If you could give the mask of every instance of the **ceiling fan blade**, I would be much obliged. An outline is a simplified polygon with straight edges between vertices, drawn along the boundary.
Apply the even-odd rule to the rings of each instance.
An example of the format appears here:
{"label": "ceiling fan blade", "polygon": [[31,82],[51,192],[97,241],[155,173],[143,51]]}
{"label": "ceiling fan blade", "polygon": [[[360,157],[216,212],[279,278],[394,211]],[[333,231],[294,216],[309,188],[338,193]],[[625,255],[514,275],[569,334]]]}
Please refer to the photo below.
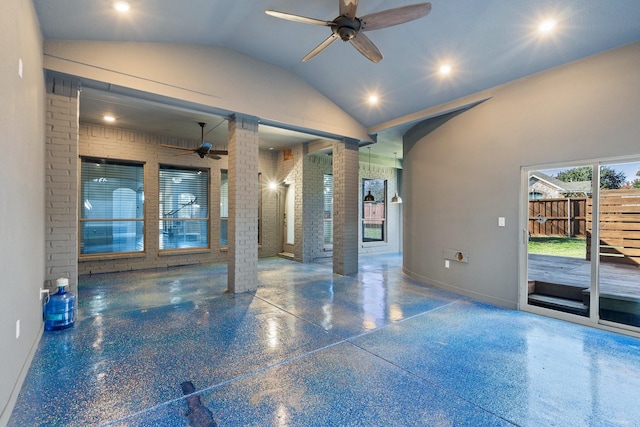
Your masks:
{"label": "ceiling fan blade", "polygon": [[337,34],[333,33],[326,39],[310,52],[303,58],[302,57],[302,62],[305,62],[309,60],[328,47],[330,44],[339,39],[339,37]]}
{"label": "ceiling fan blade", "polygon": [[359,32],[355,37],[350,40],[350,42],[360,53],[373,62],[377,63],[384,58],[382,54],[372,41],[361,32]]}
{"label": "ceiling fan blade", "polygon": [[351,19],[355,19],[356,15],[358,3],[358,0],[339,0],[339,12],[340,16],[346,16]]}
{"label": "ceiling fan blade", "polygon": [[207,157],[217,160],[221,159],[222,158],[218,155],[210,152],[211,153],[207,154]]}
{"label": "ceiling fan blade", "polygon": [[226,150],[211,150],[210,149],[209,154],[220,155],[228,155],[228,151]]}
{"label": "ceiling fan blade", "polygon": [[182,150],[188,151],[191,153],[185,153],[188,154],[193,153],[194,151],[194,149],[190,148],[175,146],[163,144],[159,144],[159,146],[167,148]]}
{"label": "ceiling fan blade", "polygon": [[273,10],[265,10],[265,13],[271,16],[291,21],[302,23],[324,26],[329,26],[333,24],[333,21],[328,21],[311,18]]}
{"label": "ceiling fan blade", "polygon": [[380,29],[408,22],[426,16],[431,10],[431,3],[420,3],[391,9],[367,15],[360,18],[361,24],[361,31],[368,31]]}

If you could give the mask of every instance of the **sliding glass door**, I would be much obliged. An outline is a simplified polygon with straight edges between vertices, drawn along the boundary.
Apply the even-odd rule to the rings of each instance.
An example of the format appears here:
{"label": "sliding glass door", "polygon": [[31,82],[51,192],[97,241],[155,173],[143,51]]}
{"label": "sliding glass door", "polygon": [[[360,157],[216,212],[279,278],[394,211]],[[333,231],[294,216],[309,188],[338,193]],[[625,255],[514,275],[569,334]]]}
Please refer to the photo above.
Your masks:
{"label": "sliding glass door", "polygon": [[574,319],[582,323],[599,323],[640,331],[640,174],[640,162],[602,162],[588,164],[533,168],[524,169],[523,177],[526,181],[527,196],[523,210],[524,227],[523,232],[523,263],[526,267],[521,286],[520,304],[523,309],[560,318]]}

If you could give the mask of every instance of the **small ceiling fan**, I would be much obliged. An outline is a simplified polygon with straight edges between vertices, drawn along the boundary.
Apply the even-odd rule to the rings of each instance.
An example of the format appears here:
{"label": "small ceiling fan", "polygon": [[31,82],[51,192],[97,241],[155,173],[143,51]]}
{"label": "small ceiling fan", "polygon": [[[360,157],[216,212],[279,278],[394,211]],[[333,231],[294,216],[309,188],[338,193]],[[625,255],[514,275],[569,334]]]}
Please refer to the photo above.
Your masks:
{"label": "small ceiling fan", "polygon": [[217,160],[221,159],[220,155],[228,155],[228,150],[212,150],[212,143],[204,141],[204,128],[206,123],[202,122],[198,122],[201,128],[201,145],[196,148],[190,148],[160,144],[159,145],[163,147],[186,151],[185,153],[176,154],[177,156],[186,155],[194,153],[198,154],[202,158],[207,157],[212,158]]}
{"label": "small ceiling fan", "polygon": [[360,53],[376,64],[384,57],[372,41],[363,32],[380,29],[408,22],[426,16],[431,10],[431,3],[422,3],[400,7],[374,13],[358,18],[356,14],[358,0],[339,0],[339,16],[332,21],[316,19],[273,10],[266,10],[267,15],[296,22],[330,27],[333,33],[304,57],[301,62],[307,61],[322,51],[339,38],[346,42],[350,42]]}

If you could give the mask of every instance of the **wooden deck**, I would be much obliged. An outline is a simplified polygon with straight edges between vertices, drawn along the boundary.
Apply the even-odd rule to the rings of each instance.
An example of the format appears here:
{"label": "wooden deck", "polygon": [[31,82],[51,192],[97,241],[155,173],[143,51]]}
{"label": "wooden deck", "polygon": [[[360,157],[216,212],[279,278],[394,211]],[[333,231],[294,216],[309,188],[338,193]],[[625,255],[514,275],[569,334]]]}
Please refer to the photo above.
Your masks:
{"label": "wooden deck", "polygon": [[[589,261],[575,258],[530,254],[528,258],[528,279],[531,280],[577,286],[587,289],[590,285],[591,265]],[[640,299],[640,268],[629,265],[609,263],[600,263],[600,295],[613,295],[636,299]]]}
{"label": "wooden deck", "polygon": [[[589,316],[591,266],[589,261],[575,258],[538,255],[529,255],[528,279],[529,283],[529,304],[540,306],[583,316]],[[640,327],[640,268],[630,265],[606,263],[600,263],[599,288],[600,292],[599,305],[599,318],[603,320]]]}

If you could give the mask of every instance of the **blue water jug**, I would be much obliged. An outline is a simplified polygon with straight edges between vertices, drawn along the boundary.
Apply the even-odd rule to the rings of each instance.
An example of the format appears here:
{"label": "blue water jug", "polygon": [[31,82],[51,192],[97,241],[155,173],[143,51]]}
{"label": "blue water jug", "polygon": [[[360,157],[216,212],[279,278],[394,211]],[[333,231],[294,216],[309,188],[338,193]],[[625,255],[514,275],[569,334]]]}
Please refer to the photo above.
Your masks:
{"label": "blue water jug", "polygon": [[68,286],[68,278],[60,278],[55,282],[58,287],[58,291],[49,297],[43,308],[44,329],[48,331],[65,329],[73,326],[75,318],[75,302],[76,298],[74,294],[68,292],[64,289]]}

